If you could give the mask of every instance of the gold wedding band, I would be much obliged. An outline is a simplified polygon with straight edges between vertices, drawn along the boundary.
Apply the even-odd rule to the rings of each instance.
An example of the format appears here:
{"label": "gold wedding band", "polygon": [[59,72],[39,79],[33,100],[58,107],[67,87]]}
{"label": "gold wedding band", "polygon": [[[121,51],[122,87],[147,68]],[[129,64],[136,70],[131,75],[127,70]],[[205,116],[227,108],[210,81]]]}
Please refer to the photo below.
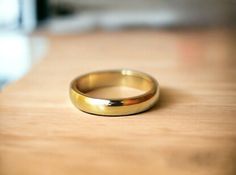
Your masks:
{"label": "gold wedding band", "polygon": [[[121,70],[117,70],[101,71],[89,73],[78,77],[71,82],[70,91],[70,96],[71,100],[76,107],[81,110],[85,112],[93,114],[111,116],[115,116],[128,115],[138,113],[150,109],[155,103],[159,97],[159,87],[158,83],[155,79],[148,75],[137,71],[123,69]],[[140,95],[124,98],[110,98],[112,99],[104,98],[99,98],[88,95],[88,92],[95,90],[99,88],[108,87],[112,86],[124,86],[133,88],[138,89],[144,92]]]}

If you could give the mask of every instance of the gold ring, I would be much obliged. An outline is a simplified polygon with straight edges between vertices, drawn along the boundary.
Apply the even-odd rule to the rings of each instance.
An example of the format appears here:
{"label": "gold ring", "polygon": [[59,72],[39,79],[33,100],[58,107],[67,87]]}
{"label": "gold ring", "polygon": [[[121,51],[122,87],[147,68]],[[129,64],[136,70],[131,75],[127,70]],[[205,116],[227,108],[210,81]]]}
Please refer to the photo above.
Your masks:
{"label": "gold ring", "polygon": [[[115,116],[128,115],[142,112],[151,108],[159,98],[159,86],[157,81],[153,78],[147,74],[132,70],[122,69],[123,70],[118,70],[100,71],[89,73],[78,77],[71,82],[70,89],[70,96],[71,100],[76,107],[81,110],[88,113],[99,115],[111,116]],[[99,88],[110,87],[114,86],[124,86],[134,88],[142,91],[142,94],[130,97],[120,98],[99,98],[89,95],[88,93]]]}

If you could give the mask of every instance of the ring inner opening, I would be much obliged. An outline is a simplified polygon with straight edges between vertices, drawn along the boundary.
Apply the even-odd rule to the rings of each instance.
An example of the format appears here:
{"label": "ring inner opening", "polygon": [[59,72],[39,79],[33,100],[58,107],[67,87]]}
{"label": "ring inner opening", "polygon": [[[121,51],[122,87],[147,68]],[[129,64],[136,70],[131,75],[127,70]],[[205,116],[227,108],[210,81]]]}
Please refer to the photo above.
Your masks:
{"label": "ring inner opening", "polygon": [[111,99],[118,98],[125,98],[139,95],[143,94],[148,91],[152,88],[153,84],[152,80],[146,77],[134,74],[130,75],[126,74],[122,74],[121,72],[111,72],[107,73],[101,72],[103,73],[99,73],[89,74],[82,77],[77,81],[77,89],[83,93],[96,98],[107,98]]}

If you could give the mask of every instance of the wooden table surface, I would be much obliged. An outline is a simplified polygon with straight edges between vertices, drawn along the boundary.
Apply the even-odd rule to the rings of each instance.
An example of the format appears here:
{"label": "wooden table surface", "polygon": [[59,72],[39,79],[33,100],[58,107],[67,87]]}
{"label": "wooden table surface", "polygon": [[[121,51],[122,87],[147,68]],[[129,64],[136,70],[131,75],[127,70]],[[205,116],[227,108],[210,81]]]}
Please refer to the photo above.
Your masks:
{"label": "wooden table surface", "polygon": [[[225,29],[193,30],[145,31],[97,32],[74,35],[54,36],[48,34],[49,44],[49,50],[45,58],[38,64],[22,79],[6,87],[0,94],[0,175],[97,175],[126,174],[145,175],[149,174],[180,175],[190,174],[195,175],[236,175],[236,86],[235,31]],[[151,110],[140,114],[123,117],[104,117],[87,114],[78,110],[71,104],[68,94],[69,82],[77,76],[91,71],[108,69],[129,68],[145,72],[156,78],[161,86],[161,94],[159,103]]]}

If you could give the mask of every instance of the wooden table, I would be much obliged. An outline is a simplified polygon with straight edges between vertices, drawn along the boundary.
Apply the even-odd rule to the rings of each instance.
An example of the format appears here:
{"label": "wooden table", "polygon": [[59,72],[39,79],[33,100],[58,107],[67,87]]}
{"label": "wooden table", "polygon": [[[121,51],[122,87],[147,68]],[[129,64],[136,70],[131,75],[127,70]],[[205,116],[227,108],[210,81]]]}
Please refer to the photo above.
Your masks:
{"label": "wooden table", "polygon": [[[182,175],[188,174],[195,175],[232,175],[236,174],[236,86],[235,31],[226,29],[192,30],[129,31],[117,32],[98,32],[75,35],[54,36],[48,35],[50,47],[46,57],[38,64],[23,78],[5,88],[0,94],[0,175],[100,175],[122,174],[149,175],[147,174]],[[68,96],[68,89],[70,81],[78,75],[96,70],[111,69],[115,68],[129,68],[145,72],[156,78],[161,86],[161,95],[159,103],[151,110],[141,114],[124,117],[104,117],[87,114],[78,110],[72,105]]]}

